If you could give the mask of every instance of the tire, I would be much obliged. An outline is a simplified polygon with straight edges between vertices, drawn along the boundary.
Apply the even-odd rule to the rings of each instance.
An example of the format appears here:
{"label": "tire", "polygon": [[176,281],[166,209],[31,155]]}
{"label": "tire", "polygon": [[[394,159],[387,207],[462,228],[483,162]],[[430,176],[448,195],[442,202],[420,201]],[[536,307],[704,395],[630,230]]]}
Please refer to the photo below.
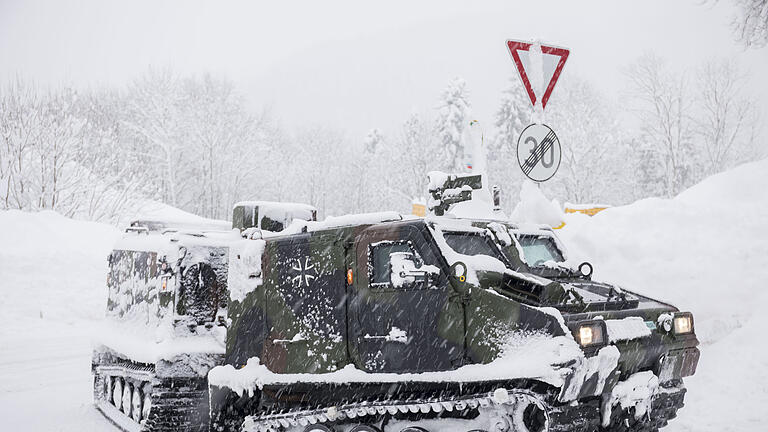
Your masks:
{"label": "tire", "polygon": [[138,387],[135,387],[132,394],[131,405],[131,416],[137,423],[142,420],[143,408],[142,410],[143,400],[143,396],[140,391]]}
{"label": "tire", "polygon": [[103,379],[104,386],[103,388],[103,392],[104,398],[107,402],[112,403],[112,388],[113,378],[106,375]]}
{"label": "tire", "polygon": [[123,413],[130,417],[131,416],[132,400],[132,385],[126,382],[123,388],[122,400],[121,404]]}
{"label": "tire", "polygon": [[152,389],[149,385],[145,385],[142,392],[143,396],[142,411],[142,420],[148,420],[150,413],[152,404],[151,401],[151,393]]}
{"label": "tire", "polygon": [[117,409],[121,409],[122,403],[123,384],[121,378],[116,377],[113,382],[112,391],[112,400],[113,404]]}
{"label": "tire", "polygon": [[421,427],[415,426],[409,426],[399,431],[402,432],[430,432],[426,429]]}
{"label": "tire", "polygon": [[523,423],[529,431],[534,432],[541,432],[546,430],[547,424],[547,420],[544,411],[534,404],[530,404],[525,410],[523,414]]}

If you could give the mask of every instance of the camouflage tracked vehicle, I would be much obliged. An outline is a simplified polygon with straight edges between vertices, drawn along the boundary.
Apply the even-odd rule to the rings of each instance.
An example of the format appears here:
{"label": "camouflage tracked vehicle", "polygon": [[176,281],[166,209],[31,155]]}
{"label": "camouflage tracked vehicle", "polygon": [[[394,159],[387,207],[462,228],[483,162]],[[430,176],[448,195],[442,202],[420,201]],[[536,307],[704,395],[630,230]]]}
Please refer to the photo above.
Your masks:
{"label": "camouflage tracked vehicle", "polygon": [[[109,256],[108,291],[106,318],[93,353],[94,398],[97,408],[122,429],[129,431],[207,431],[209,422],[207,372],[223,360],[228,299],[227,276],[229,243],[240,239],[239,232],[231,230],[231,223],[211,220],[194,221],[138,220],[131,223],[123,237]],[[234,214],[240,227],[281,229],[295,217],[312,220],[316,217],[314,207],[257,202],[240,204]]]}
{"label": "camouflage tracked vehicle", "polygon": [[[503,221],[458,219],[447,216],[409,219],[389,213],[343,217],[304,225],[276,235],[244,230],[246,239],[230,248],[228,328],[224,365],[209,372],[212,431],[279,432],[480,430],[530,432],[557,431],[655,431],[676,415],[686,393],[681,379],[694,373],[699,357],[692,315],[650,298],[591,280],[591,267],[587,263],[573,269],[551,228],[517,226]],[[452,205],[467,200],[480,185],[480,177],[433,176],[430,206],[434,214],[448,213]]]}
{"label": "camouflage tracked vehicle", "polygon": [[[291,207],[260,213],[254,204],[235,207],[233,225],[240,230],[225,234],[208,232],[194,238],[195,244],[206,243],[209,249],[196,247],[195,259],[174,258],[174,300],[165,300],[166,313],[154,314],[170,321],[174,343],[149,359],[116,346],[98,349],[95,361],[97,405],[125,421],[125,388],[150,389],[149,413],[130,425],[147,430],[171,430],[331,432],[518,431],[653,431],[665,425],[682,405],[685,389],[681,380],[695,372],[699,354],[691,314],[643,296],[591,280],[590,265],[573,268],[552,229],[516,225],[500,220],[451,218],[451,206],[469,199],[480,186],[480,177],[440,176],[431,178],[431,213],[444,215],[413,219],[393,213],[342,216],[319,222],[284,219],[279,225],[268,224],[292,213]],[[207,307],[203,321],[191,317],[183,292],[194,292],[207,299],[190,302]],[[192,264],[209,265],[217,277],[184,276]],[[198,343],[208,336],[222,345]],[[260,214],[278,215],[257,224]],[[176,236],[176,245],[193,240]],[[146,371],[141,382],[133,371]],[[202,392],[206,376],[209,392]]]}

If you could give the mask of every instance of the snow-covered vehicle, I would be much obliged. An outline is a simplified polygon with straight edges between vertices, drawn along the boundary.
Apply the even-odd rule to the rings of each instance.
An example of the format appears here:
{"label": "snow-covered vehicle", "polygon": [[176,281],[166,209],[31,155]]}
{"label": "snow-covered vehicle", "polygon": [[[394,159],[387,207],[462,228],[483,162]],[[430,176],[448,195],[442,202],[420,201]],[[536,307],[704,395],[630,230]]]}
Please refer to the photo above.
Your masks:
{"label": "snow-covered vehicle", "polygon": [[[682,405],[685,390],[681,379],[694,373],[699,357],[692,315],[655,300],[592,280],[590,265],[572,266],[551,229],[519,226],[501,221],[432,216],[425,219],[382,213],[335,218],[320,222],[306,222],[276,236],[253,233],[237,249],[256,251],[255,255],[239,252],[231,256],[248,257],[253,265],[230,265],[230,323],[225,364],[209,372],[212,429],[240,431],[397,431],[473,430],[533,432],[550,431],[649,431],[663,427]],[[480,187],[479,178],[444,176],[439,181],[430,206],[442,213],[471,196],[471,190]]]}
{"label": "snow-covered vehicle", "polygon": [[[239,217],[236,207],[234,226],[240,230],[204,237],[226,248],[227,304],[206,311],[211,321],[178,320],[175,330],[189,341],[210,333],[227,341],[218,350],[182,352],[193,344],[178,344],[178,352],[165,348],[161,360],[175,354],[174,361],[131,362],[115,373],[110,365],[97,365],[96,402],[117,409],[115,377],[136,388],[128,374],[137,368],[152,367],[151,409],[164,402],[160,395],[177,391],[191,397],[179,404],[167,403],[169,420],[179,411],[188,422],[175,425],[141,417],[133,426],[147,430],[175,430],[329,432],[433,432],[438,430],[543,432],[548,431],[652,431],[664,426],[682,405],[685,389],[681,379],[694,373],[699,356],[692,315],[652,299],[591,280],[589,265],[572,266],[551,229],[523,227],[500,220],[460,219],[450,216],[404,217],[394,212],[344,216],[317,222],[298,217],[278,232],[258,228],[251,218]],[[429,205],[444,210],[471,195],[466,192],[479,186],[477,179],[445,177],[440,187],[449,199]],[[189,369],[198,372],[193,385],[163,387],[164,373]],[[223,256],[198,247],[192,263]],[[102,349],[98,354],[111,359],[124,356]],[[199,393],[207,374],[208,394]],[[208,283],[212,293],[221,290]]]}

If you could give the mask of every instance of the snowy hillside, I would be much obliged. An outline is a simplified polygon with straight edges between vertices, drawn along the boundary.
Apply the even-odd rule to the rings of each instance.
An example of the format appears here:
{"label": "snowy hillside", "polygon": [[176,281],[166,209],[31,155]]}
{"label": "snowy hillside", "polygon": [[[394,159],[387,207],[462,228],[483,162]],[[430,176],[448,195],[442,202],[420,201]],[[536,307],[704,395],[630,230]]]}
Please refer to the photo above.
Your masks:
{"label": "snowy hillside", "polygon": [[[690,392],[684,409],[665,431],[738,431],[759,430],[760,413],[768,401],[768,350],[764,347],[761,309],[768,298],[768,234],[764,225],[768,220],[768,159],[712,177],[671,200],[650,199],[604,211],[591,218],[583,215],[566,215],[567,226],[558,232],[575,256],[595,264],[595,278],[613,281],[627,288],[664,299],[695,314],[697,331],[703,342],[699,373],[688,382]],[[106,256],[119,231],[108,225],[71,220],[50,212],[30,213],[0,211],[0,311],[5,325],[0,326],[0,414],[8,430],[110,431],[115,429],[90,406],[90,335],[103,314],[105,303]]]}

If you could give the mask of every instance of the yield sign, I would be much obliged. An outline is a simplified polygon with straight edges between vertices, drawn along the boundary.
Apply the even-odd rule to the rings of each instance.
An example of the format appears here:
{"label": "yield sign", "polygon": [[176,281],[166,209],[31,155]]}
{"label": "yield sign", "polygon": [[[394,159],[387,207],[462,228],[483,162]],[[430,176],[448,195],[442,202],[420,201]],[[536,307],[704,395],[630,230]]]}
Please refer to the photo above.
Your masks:
{"label": "yield sign", "polygon": [[565,48],[544,45],[540,45],[541,55],[530,52],[534,44],[522,41],[508,40],[507,45],[525,88],[532,103],[535,107],[537,99],[537,93],[541,93],[542,87],[546,84],[541,101],[542,108],[545,108],[551,94],[564,66],[569,54],[569,50]]}

